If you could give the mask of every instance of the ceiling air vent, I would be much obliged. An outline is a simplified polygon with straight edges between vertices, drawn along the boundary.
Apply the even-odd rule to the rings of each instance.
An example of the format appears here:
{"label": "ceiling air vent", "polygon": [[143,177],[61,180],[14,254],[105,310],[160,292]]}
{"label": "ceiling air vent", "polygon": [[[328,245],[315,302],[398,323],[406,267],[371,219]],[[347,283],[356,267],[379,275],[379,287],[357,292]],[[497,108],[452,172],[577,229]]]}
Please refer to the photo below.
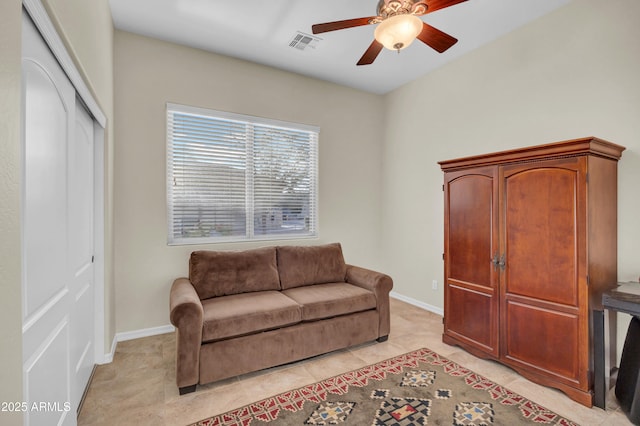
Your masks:
{"label": "ceiling air vent", "polygon": [[290,47],[295,48],[299,50],[304,50],[308,48],[315,48],[317,44],[321,39],[302,32],[298,31],[292,39],[289,44]]}

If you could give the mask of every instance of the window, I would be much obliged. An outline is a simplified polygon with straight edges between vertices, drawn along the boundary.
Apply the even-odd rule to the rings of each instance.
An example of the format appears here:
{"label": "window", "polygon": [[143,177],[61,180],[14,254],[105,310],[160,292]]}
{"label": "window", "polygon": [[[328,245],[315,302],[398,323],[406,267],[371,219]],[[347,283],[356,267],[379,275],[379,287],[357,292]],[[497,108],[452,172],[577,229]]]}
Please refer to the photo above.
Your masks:
{"label": "window", "polygon": [[319,129],[316,127],[172,104],[167,104],[167,164],[168,244],[179,244],[315,237],[317,229],[317,150]]}

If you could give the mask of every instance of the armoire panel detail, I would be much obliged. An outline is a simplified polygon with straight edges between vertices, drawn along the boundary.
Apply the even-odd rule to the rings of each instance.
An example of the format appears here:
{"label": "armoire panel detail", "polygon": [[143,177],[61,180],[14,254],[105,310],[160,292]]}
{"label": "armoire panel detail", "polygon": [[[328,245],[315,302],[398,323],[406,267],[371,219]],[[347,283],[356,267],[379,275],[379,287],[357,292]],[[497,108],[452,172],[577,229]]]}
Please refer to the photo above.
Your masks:
{"label": "armoire panel detail", "polygon": [[446,326],[448,332],[486,349],[491,349],[495,347],[495,338],[497,337],[492,329],[493,317],[496,313],[491,308],[494,299],[491,294],[486,294],[456,286],[449,285],[450,309],[450,315],[445,318]]}
{"label": "armoire panel detail", "polygon": [[492,193],[493,185],[492,179],[481,175],[470,175],[458,178],[449,183],[449,192],[448,202],[450,211],[449,222],[449,253],[450,277],[454,279],[488,287],[491,287],[491,269],[492,245],[491,234],[493,211]]}
{"label": "armoire panel detail", "polygon": [[[505,328],[507,339],[505,343],[505,356],[511,360],[539,370],[543,373],[554,374],[571,382],[579,382],[578,353],[578,338],[579,316],[508,301],[506,305],[506,315]],[[540,338],[537,345],[531,342],[533,337]]]}
{"label": "armoire panel detail", "polygon": [[508,292],[574,306],[578,303],[576,282],[578,269],[576,253],[578,241],[578,231],[576,227],[576,220],[578,213],[577,195],[578,191],[577,171],[563,168],[532,168],[528,166],[504,179],[505,191],[505,221],[506,256],[509,260],[505,291]]}

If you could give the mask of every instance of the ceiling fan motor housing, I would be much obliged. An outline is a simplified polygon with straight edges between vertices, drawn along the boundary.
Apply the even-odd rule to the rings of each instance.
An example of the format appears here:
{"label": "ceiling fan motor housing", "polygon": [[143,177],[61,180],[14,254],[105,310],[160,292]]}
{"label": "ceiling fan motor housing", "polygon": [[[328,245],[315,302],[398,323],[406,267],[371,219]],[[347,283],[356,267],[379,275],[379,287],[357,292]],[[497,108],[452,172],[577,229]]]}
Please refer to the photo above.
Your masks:
{"label": "ceiling fan motor housing", "polygon": [[379,0],[377,7],[377,11],[378,15],[372,23],[377,23],[392,16],[408,14],[417,15],[424,15],[428,9],[428,4],[422,0]]}

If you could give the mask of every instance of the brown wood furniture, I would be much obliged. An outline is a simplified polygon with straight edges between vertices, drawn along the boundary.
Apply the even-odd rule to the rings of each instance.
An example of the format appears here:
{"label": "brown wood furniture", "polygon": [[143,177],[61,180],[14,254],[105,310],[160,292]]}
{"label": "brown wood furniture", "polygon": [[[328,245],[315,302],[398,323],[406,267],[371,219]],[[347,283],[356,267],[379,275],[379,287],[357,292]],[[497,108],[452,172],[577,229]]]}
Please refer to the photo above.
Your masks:
{"label": "brown wood furniture", "polygon": [[617,162],[625,148],[597,138],[591,137],[439,162],[444,174],[445,254],[444,342],[460,346],[477,356],[498,360],[535,382],[560,389],[572,399],[591,407],[593,399],[593,339],[591,323],[591,309],[601,309],[602,292],[616,285],[617,276]]}

